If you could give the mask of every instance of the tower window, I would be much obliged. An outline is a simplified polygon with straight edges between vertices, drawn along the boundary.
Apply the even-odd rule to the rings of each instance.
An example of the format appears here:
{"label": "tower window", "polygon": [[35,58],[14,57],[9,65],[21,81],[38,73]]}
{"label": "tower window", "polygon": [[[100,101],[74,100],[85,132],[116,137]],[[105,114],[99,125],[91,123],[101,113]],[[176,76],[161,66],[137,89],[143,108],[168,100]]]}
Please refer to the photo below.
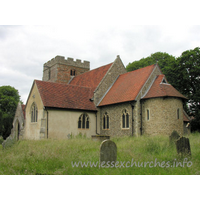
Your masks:
{"label": "tower window", "polygon": [[70,70],[70,74],[71,76],[75,76],[75,70]]}
{"label": "tower window", "polygon": [[48,79],[49,81],[51,78],[51,71],[49,67]]}

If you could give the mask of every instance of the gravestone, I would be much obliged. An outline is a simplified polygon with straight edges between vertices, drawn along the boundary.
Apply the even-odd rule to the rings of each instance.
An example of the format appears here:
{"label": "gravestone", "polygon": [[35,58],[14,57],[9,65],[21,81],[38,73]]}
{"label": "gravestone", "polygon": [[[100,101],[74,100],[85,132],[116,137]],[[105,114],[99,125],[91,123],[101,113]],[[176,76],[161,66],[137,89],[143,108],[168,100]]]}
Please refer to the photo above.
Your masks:
{"label": "gravestone", "polygon": [[188,154],[186,155],[191,155],[191,151],[190,147],[189,138],[184,137],[180,137],[176,142],[176,147],[178,155],[179,154],[184,155]]}
{"label": "gravestone", "polygon": [[100,163],[102,163],[104,161],[106,164],[109,160],[110,162],[110,163],[114,161],[115,163],[117,159],[117,148],[116,144],[112,141],[108,139],[106,140],[105,140],[101,143],[100,148]]}
{"label": "gravestone", "polygon": [[68,139],[71,139],[72,137],[71,133],[70,135],[69,133],[67,136]]}
{"label": "gravestone", "polygon": [[171,135],[169,137],[169,143],[172,144],[177,140],[181,137],[180,136],[177,131],[173,131]]}

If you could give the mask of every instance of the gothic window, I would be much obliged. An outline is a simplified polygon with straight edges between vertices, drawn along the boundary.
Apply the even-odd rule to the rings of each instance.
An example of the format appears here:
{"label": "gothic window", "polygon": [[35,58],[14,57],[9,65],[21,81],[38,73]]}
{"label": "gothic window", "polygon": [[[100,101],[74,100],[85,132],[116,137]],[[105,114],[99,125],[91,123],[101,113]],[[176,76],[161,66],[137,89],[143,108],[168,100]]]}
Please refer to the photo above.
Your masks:
{"label": "gothic window", "polygon": [[129,128],[129,114],[126,109],[124,111],[123,109],[122,116],[122,128]]}
{"label": "gothic window", "polygon": [[147,120],[151,119],[150,118],[150,112],[148,108],[147,110]]}
{"label": "gothic window", "polygon": [[78,128],[81,129],[89,129],[89,116],[87,114],[83,114],[79,117],[78,124]]}
{"label": "gothic window", "polygon": [[108,112],[106,112],[103,117],[103,127],[104,131],[105,129],[109,129],[109,115],[106,113]]}
{"label": "gothic window", "polygon": [[71,76],[75,76],[75,70],[70,70],[70,74]]}
{"label": "gothic window", "polygon": [[38,115],[38,111],[37,107],[35,103],[33,103],[31,107],[31,122],[37,122]]}

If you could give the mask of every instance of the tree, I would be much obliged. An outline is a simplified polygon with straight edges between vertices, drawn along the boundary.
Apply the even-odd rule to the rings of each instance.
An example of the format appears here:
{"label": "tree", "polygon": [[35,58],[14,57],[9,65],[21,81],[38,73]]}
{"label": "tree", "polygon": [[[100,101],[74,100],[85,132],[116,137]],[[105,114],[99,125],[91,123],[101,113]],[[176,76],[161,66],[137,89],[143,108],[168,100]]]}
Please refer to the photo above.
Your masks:
{"label": "tree", "polygon": [[14,87],[8,86],[1,86],[0,89],[0,127],[0,133],[3,137],[5,139],[9,136],[12,128],[12,122],[14,117],[18,102],[20,101],[20,97],[18,91]]}
{"label": "tree", "polygon": [[128,64],[126,68],[128,70],[126,71],[131,71],[157,63],[161,69],[164,75],[165,73],[166,77],[168,75],[164,72],[168,72],[169,71],[165,68],[170,68],[175,66],[176,60],[174,56],[170,55],[167,53],[159,52],[157,52],[148,57],[140,59],[139,61],[135,61],[131,63]]}
{"label": "tree", "polygon": [[159,52],[155,53],[150,56],[146,58],[142,58],[141,60],[130,63],[126,66],[128,72],[140,68],[157,63],[160,67],[162,72],[166,77],[169,83],[172,85],[180,92],[188,98],[188,102],[184,102],[184,108],[188,114],[195,116],[191,123],[192,131],[196,130],[200,131],[200,48],[198,47],[192,50],[188,50],[183,52],[180,57],[176,58],[166,53]]}
{"label": "tree", "polygon": [[200,132],[200,48],[196,46],[196,48],[192,50],[188,50],[183,52],[180,57],[177,58],[176,68],[172,69],[174,73],[172,74],[176,74],[173,79],[174,79],[174,83],[175,87],[177,87],[182,94],[188,97],[188,103],[189,109],[191,114],[195,117],[193,121],[192,120],[193,128],[192,126],[193,131],[195,130],[199,130]]}

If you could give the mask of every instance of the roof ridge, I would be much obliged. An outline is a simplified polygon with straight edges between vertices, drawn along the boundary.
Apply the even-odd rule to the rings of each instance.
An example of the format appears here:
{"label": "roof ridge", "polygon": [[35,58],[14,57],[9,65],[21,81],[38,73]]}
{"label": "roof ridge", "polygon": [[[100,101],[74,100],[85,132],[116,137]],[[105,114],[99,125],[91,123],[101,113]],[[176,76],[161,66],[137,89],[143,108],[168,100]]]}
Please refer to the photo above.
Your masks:
{"label": "roof ridge", "polygon": [[[148,67],[156,66],[156,64],[151,64],[153,65],[149,65],[141,68],[135,69],[137,70],[130,71],[124,74],[135,72],[139,70],[141,70]],[[123,73],[122,75],[124,75]]]}
{"label": "roof ridge", "polygon": [[86,74],[98,69],[104,67],[108,65],[113,64],[113,62],[110,63],[99,67],[98,67],[91,70],[87,71],[82,74],[80,74],[74,77],[75,78]]}
{"label": "roof ridge", "polygon": [[92,89],[92,87],[88,87],[84,86],[74,85],[63,83],[52,82],[48,81],[35,80],[33,81],[39,82],[43,82],[51,84],[59,84],[65,86],[75,87],[84,88]]}

